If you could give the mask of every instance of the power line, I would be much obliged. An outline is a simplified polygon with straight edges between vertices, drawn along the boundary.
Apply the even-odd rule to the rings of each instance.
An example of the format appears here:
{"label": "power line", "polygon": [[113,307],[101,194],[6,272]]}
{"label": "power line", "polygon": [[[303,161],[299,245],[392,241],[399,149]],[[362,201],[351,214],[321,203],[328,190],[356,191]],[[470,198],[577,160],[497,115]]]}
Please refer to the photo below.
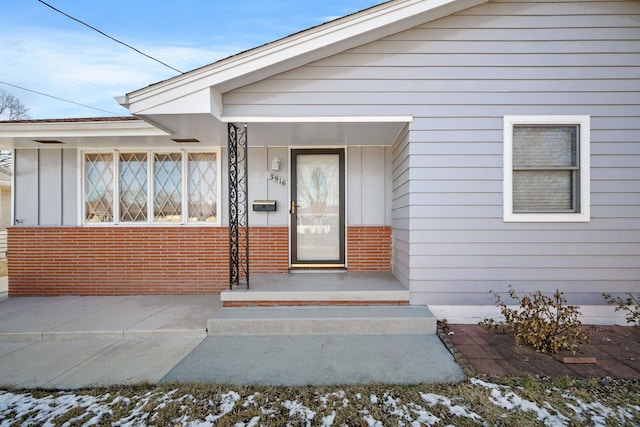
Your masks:
{"label": "power line", "polygon": [[27,88],[9,83],[0,80],[0,84],[2,84],[23,90],[34,93],[51,98],[84,107],[116,115],[120,116],[124,115],[121,113],[116,113],[111,111],[105,110],[76,102],[72,101],[66,99],[51,95]]}
{"label": "power line", "polygon": [[115,38],[92,26],[83,21],[72,16],[58,9],[42,0],[36,0],[57,12],[89,28],[114,41],[131,49],[138,53],[171,69],[181,74],[184,74],[184,72],[173,67],[160,60],[145,53],[137,49],[130,45]]}

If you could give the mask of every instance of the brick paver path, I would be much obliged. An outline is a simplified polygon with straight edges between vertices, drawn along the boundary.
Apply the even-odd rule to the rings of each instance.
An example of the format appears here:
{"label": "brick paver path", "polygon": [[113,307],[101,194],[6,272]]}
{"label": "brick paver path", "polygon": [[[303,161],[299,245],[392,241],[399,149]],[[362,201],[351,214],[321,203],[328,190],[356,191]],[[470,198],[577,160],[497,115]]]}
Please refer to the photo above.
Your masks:
{"label": "brick paver path", "polygon": [[[453,346],[476,371],[489,375],[521,376],[527,374],[542,376],[566,376],[582,378],[596,378],[609,377],[629,379],[640,379],[640,333],[631,327],[611,326],[598,326],[591,333],[591,343],[583,347],[583,353],[562,352],[554,355],[540,353],[525,345],[516,346],[513,336],[491,332],[478,325],[448,325],[447,337]],[[595,358],[597,363],[581,364],[563,363],[563,357]]]}

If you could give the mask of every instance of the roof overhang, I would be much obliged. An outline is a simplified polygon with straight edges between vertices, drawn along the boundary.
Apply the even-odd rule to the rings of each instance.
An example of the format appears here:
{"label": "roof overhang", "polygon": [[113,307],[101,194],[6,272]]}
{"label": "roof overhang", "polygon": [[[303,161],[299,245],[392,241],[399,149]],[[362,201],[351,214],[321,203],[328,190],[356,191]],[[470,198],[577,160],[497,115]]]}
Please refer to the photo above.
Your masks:
{"label": "roof overhang", "polygon": [[102,146],[117,146],[128,141],[150,141],[171,140],[168,133],[146,122],[135,117],[118,117],[114,118],[64,119],[32,120],[0,122],[0,149],[25,148],[39,148],[57,146],[67,147],[88,146],[98,144]]}
{"label": "roof overhang", "polygon": [[[112,149],[176,148],[221,147],[227,145],[227,124],[204,114],[185,115],[184,114],[162,116],[163,123],[169,123],[176,131],[170,134],[149,123],[135,117],[88,119],[39,120],[0,122],[0,149],[49,148]],[[406,124],[412,121],[411,116],[362,117],[281,117],[276,119],[269,117],[228,117],[229,121],[248,124],[250,136],[249,146],[335,146],[368,145],[387,146],[393,143]]]}

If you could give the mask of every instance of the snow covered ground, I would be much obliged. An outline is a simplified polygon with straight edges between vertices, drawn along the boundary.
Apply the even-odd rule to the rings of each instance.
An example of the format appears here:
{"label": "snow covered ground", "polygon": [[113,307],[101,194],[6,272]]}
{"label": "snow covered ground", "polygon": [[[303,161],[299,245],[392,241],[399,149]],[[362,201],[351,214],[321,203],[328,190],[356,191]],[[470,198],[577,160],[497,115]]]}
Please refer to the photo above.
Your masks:
{"label": "snow covered ground", "polygon": [[[137,389],[119,388],[70,392],[20,391],[0,391],[0,426],[94,426],[98,425],[131,426],[160,425],[205,427],[223,424],[239,427],[258,426],[333,426],[352,425],[376,427],[391,425],[405,426],[464,425],[495,425],[498,419],[503,425],[537,425],[556,426],[591,425],[595,426],[616,425],[640,426],[640,386],[634,387],[628,400],[619,403],[591,401],[581,389],[545,388],[537,394],[522,386],[497,384],[478,379],[471,379],[463,384],[451,386],[370,386],[335,388],[330,389],[237,387],[224,391],[200,386],[178,385],[168,388],[148,386]],[[443,395],[437,390],[449,390],[449,395]],[[540,396],[548,396],[550,400],[541,400]]]}

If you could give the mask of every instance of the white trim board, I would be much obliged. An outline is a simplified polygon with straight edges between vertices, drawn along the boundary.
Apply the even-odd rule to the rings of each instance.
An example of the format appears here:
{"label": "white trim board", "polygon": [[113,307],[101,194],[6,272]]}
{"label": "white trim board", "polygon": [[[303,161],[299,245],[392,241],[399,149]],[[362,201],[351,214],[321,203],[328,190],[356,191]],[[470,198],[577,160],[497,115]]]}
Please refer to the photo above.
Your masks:
{"label": "white trim board", "polygon": [[314,123],[409,123],[413,121],[413,116],[294,116],[271,117],[261,116],[229,116],[219,119],[224,123]]}
{"label": "white trim board", "polygon": [[[547,115],[513,116],[508,115],[503,117],[503,222],[590,222],[590,133],[590,115]],[[578,211],[574,213],[519,213],[513,211],[513,126],[522,124],[535,125],[575,125],[579,126],[578,150],[579,154],[579,185],[578,189],[579,195],[578,202],[580,206]]]}
{"label": "white trim board", "polygon": [[[493,318],[497,320],[503,319],[500,313],[500,309],[493,305],[427,305],[430,310],[438,320],[446,319],[449,324],[476,324],[486,318]],[[615,312],[615,306],[603,305],[581,305],[579,308],[581,314],[578,319],[584,324],[630,326],[625,319],[625,314],[621,312]],[[506,306],[510,309],[517,309],[519,306]]]}

